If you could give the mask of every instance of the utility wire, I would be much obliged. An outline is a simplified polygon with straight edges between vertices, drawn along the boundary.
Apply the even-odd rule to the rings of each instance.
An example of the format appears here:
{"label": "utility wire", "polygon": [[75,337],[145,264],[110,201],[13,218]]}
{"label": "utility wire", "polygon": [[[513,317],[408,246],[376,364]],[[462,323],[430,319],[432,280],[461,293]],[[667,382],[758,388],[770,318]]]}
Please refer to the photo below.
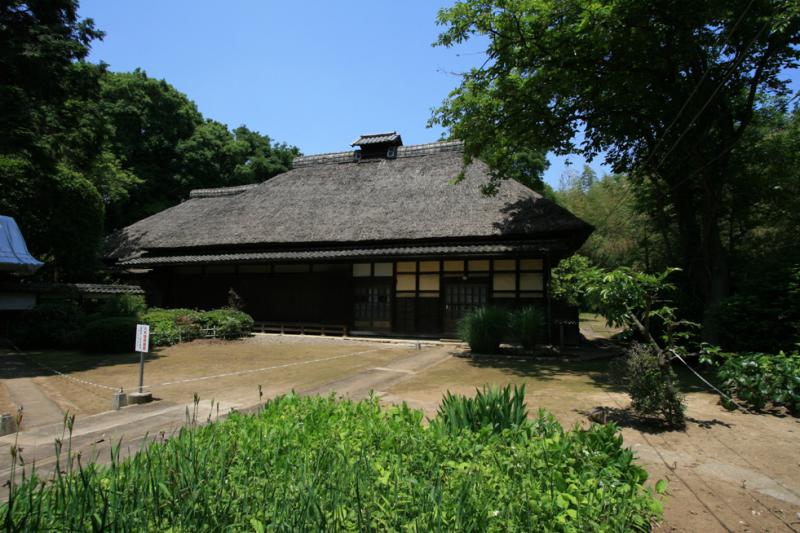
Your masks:
{"label": "utility wire", "polygon": [[[676,148],[692,127],[697,119],[705,110],[725,83],[726,79],[730,74],[744,59],[746,50],[752,45],[768,25],[769,18],[764,25],[745,47],[740,56],[725,72],[711,95],[696,114],[659,162],[656,168],[661,167],[669,154]],[[708,68],[679,111],[645,161],[635,166],[632,173],[636,173],[636,167],[645,168],[656,154],[658,149],[665,140],[667,135],[677,122],[701,86],[712,69]],[[617,211],[632,192],[632,188],[628,187],[623,193],[612,209],[609,210],[600,227],[605,227],[612,214]],[[755,1],[751,0],[730,30],[726,34],[723,44],[729,44],[730,37],[738,27]],[[696,171],[671,187],[671,191],[694,175]]]}

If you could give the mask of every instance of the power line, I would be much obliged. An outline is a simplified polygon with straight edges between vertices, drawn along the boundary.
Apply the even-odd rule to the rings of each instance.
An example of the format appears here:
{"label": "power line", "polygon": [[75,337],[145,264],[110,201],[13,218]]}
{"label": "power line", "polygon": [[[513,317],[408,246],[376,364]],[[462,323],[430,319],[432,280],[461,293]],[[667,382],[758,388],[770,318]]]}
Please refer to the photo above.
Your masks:
{"label": "power line", "polygon": [[[727,78],[741,63],[745,57],[745,53],[767,27],[770,21],[767,19],[755,36],[746,45],[739,56],[724,73],[716,87],[709,97],[666,153],[655,168],[659,168],[691,129],[695,122],[713,100],[724,84]],[[667,132],[677,120],[705,78],[704,76],[676,117],[659,142],[643,164],[638,166],[646,166],[656,153],[656,149],[663,141]],[[605,226],[613,213],[616,212],[629,195],[632,190],[630,186],[620,197],[617,203],[608,213],[601,225]],[[670,191],[675,189],[697,173],[719,158],[721,154],[699,169],[689,174],[670,187]],[[753,3],[752,0],[728,35],[729,37],[733,30],[741,21],[743,16]],[[727,151],[733,148],[732,144]],[[706,73],[711,72],[709,68]]]}

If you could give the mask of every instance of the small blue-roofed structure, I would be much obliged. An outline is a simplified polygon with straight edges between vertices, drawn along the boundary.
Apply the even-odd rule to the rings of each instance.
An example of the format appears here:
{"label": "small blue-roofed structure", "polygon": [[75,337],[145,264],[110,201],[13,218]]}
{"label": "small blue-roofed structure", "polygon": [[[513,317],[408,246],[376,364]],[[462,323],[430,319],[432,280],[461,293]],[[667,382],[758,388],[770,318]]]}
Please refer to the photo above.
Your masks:
{"label": "small blue-roofed structure", "polygon": [[25,275],[35,273],[44,263],[31,256],[28,250],[23,236],[15,220],[11,217],[0,215],[0,272],[8,272]]}

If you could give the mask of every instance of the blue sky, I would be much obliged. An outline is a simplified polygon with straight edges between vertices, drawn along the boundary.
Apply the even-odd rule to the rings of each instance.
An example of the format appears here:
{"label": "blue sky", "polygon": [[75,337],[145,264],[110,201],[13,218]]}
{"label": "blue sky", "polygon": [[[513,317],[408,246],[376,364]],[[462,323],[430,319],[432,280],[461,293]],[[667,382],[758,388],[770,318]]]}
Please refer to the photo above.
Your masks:
{"label": "blue sky", "polygon": [[[81,0],[80,16],[94,19],[97,27],[107,33],[104,41],[94,43],[90,60],[107,62],[113,71],[129,71],[139,67],[155,78],[163,78],[190,97],[204,115],[234,127],[244,124],[277,140],[298,146],[306,154],[344,150],[361,133],[398,130],[407,145],[435,141],[442,135],[442,129],[425,127],[433,109],[459,82],[457,74],[483,61],[482,48],[477,41],[452,49],[430,46],[440,31],[435,22],[437,10],[453,2],[410,0],[401,2],[349,0],[345,2],[315,1],[298,2],[251,0],[212,2],[208,0]],[[544,178],[555,188],[565,167],[565,158],[550,157],[551,165]],[[579,171],[585,161],[576,155],[568,159]],[[590,165],[601,174],[607,170],[597,160]]]}

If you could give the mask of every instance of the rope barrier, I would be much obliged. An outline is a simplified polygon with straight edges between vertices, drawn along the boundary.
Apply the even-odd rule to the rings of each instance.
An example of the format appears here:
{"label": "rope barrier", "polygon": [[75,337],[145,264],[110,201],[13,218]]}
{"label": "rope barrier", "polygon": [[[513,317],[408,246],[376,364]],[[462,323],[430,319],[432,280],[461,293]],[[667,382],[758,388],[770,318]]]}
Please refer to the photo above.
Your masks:
{"label": "rope barrier", "polygon": [[22,357],[31,363],[55,374],[65,379],[82,384],[96,387],[108,390],[116,391],[121,390],[121,387],[115,387],[101,384],[67,375],[55,369],[41,363],[29,357],[18,352],[15,355]]}
{"label": "rope barrier", "polygon": [[224,373],[208,376],[170,381],[154,385],[147,385],[145,388],[161,387],[220,378],[251,374],[273,370],[324,362],[346,358],[373,352],[391,349],[393,347],[382,347],[373,349],[330,357],[271,366]]}
{"label": "rope barrier", "polygon": [[[249,374],[318,363],[341,359],[378,351],[388,350],[393,347],[383,347],[330,357],[271,366],[224,373],[180,380],[169,381],[153,385],[145,385],[144,388],[149,389],[174,385],[235,376],[245,375]],[[85,385],[93,386],[107,390],[116,391],[122,390],[122,387],[115,387],[101,384],[68,375],[32,359],[18,352],[14,354],[22,357],[34,364],[65,379]]]}
{"label": "rope barrier", "polygon": [[745,413],[752,414],[749,410],[740,405],[729,396],[713,385],[697,372],[673,349],[667,349],[666,351],[670,353],[681,362],[698,378],[709,387],[715,391],[721,396],[728,400],[732,404]]}

